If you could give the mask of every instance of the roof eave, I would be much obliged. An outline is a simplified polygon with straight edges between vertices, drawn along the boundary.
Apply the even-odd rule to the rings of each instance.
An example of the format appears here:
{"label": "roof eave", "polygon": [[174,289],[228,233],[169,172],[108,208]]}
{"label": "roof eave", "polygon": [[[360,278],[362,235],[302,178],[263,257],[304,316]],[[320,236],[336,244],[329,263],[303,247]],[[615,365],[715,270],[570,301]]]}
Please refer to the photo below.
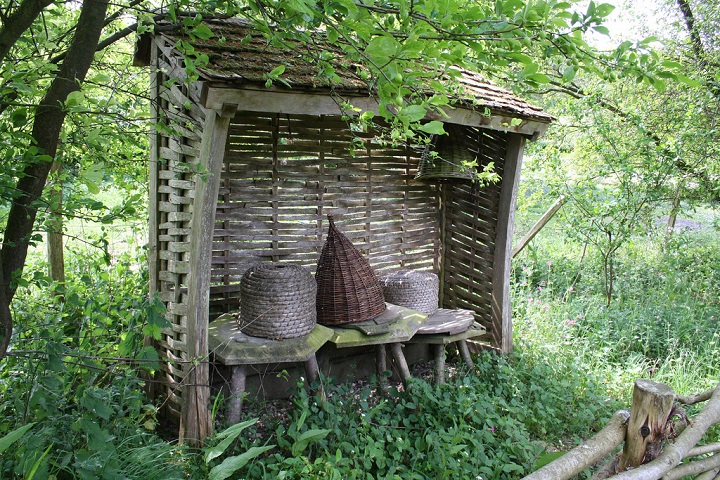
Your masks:
{"label": "roof eave", "polygon": [[[274,87],[266,88],[255,85],[231,86],[209,82],[203,82],[201,103],[205,108],[220,111],[228,105],[237,105],[239,110],[258,112],[271,112],[290,115],[295,114],[324,115],[353,114],[342,110],[342,105],[345,100],[362,111],[371,111],[378,113],[378,100],[373,96],[356,92],[341,92],[315,89],[311,91],[279,89]],[[440,112],[428,112],[427,119],[521,134],[533,140],[545,133],[552,119],[534,118],[510,112],[491,109],[487,112],[461,106],[445,108]]]}

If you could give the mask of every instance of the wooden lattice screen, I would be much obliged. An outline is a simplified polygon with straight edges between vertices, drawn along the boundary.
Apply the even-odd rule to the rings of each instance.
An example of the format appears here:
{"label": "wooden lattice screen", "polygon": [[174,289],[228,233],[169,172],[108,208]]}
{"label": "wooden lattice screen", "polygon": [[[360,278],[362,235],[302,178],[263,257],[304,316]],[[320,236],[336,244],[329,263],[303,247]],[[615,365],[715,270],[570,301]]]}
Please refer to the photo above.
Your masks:
{"label": "wooden lattice screen", "polygon": [[[495,250],[495,241],[500,195],[500,183],[493,183],[481,186],[465,182],[445,184],[442,189],[442,242],[443,246],[441,300],[444,307],[469,309],[476,312],[476,319],[486,327],[487,331],[498,337],[497,327],[493,325],[492,313],[493,269]],[[468,139],[480,168],[492,163],[496,174],[503,175],[508,139],[505,133],[481,129],[467,129]]]}
{"label": "wooden lattice screen", "polygon": [[438,187],[414,180],[420,153],[416,148],[383,146],[369,133],[353,132],[340,116],[314,116],[246,113],[240,111],[231,122],[218,201],[213,246],[211,303],[212,315],[236,309],[240,276],[253,263],[263,261],[289,261],[315,268],[327,230],[326,213],[334,213],[340,228],[362,253],[367,255],[375,269],[412,268],[438,270],[439,230]]}

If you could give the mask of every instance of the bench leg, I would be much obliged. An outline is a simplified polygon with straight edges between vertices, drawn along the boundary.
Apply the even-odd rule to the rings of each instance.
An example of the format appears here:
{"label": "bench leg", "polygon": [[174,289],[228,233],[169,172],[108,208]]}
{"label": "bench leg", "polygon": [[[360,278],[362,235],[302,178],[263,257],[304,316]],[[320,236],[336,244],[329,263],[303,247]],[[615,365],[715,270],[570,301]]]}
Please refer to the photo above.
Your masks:
{"label": "bench leg", "polygon": [[407,387],[411,377],[408,366],[406,360],[402,351],[402,347],[400,343],[390,343],[391,352],[400,372],[401,378],[404,386]]}
{"label": "bench leg", "polygon": [[465,362],[469,369],[473,369],[474,365],[472,360],[470,354],[466,340],[460,340],[456,342],[456,344],[462,358]]}
{"label": "bench leg", "polygon": [[[319,380],[319,369],[317,359],[313,353],[309,359],[305,361],[304,366],[308,386],[311,386],[315,382]],[[326,398],[323,385],[320,383],[316,391],[316,395],[320,401],[324,401]]]}
{"label": "bench leg", "polygon": [[245,393],[247,369],[246,365],[237,365],[232,367],[230,391],[230,397],[227,408],[227,415],[228,421],[232,424],[238,423],[240,418],[243,399]]}
{"label": "bench leg", "polygon": [[435,345],[435,358],[436,376],[435,380],[437,385],[442,385],[445,381],[445,344]]}
{"label": "bench leg", "polygon": [[385,393],[387,393],[388,385],[387,378],[384,374],[385,371],[387,371],[387,354],[386,347],[383,343],[375,346],[376,365],[377,375],[378,380],[381,390]]}

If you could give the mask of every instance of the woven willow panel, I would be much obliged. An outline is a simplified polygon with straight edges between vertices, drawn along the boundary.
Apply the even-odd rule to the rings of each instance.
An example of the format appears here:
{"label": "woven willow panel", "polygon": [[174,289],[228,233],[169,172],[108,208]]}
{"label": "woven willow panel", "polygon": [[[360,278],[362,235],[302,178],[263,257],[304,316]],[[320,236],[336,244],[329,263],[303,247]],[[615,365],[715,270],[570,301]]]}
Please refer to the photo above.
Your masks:
{"label": "woven willow panel", "polygon": [[340,116],[295,116],[239,112],[231,123],[217,209],[213,248],[211,304],[211,316],[238,308],[238,283],[245,270],[253,263],[267,261],[293,262],[315,268],[328,229],[325,214],[334,213],[338,227],[369,260],[376,270],[400,268],[438,269],[439,232],[437,187],[414,180],[420,152],[411,148],[382,145],[369,133],[353,132]]}
{"label": "woven willow panel", "polygon": [[[491,306],[493,267],[498,204],[500,195],[500,183],[482,186],[469,183],[443,184],[444,221],[443,236],[442,290],[443,294],[442,303],[445,308],[461,308],[475,311],[477,320],[490,332],[498,330],[492,328],[492,310]],[[473,143],[480,167],[494,161],[495,172],[502,176],[507,146],[507,134],[498,132],[467,128],[467,132]],[[500,339],[496,338],[494,342],[498,343]]]}
{"label": "woven willow panel", "polygon": [[161,339],[156,345],[162,358],[166,360],[162,365],[163,395],[168,401],[164,404],[173,417],[180,418],[181,392],[180,384],[192,365],[188,358],[187,339],[187,284],[190,267],[190,229],[195,186],[193,166],[197,164],[200,145],[200,127],[205,119],[202,111],[196,104],[199,92],[180,83],[165,84],[169,77],[166,72],[172,72],[178,67],[163,54],[170,47],[161,42],[158,46],[158,71],[154,74],[153,87],[157,95],[157,110],[159,118],[171,130],[156,134],[157,151],[154,158],[158,164],[152,170],[156,176],[157,191],[156,196],[157,222],[155,235],[157,235],[157,264],[154,270],[157,276],[157,292],[167,307],[166,317],[172,326],[163,331]]}

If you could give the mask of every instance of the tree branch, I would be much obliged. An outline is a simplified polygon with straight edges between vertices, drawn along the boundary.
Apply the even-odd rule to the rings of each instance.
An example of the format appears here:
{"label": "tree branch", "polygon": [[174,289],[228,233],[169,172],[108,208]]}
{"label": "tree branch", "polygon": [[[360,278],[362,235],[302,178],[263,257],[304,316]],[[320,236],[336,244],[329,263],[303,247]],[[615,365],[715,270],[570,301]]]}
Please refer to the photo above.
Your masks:
{"label": "tree branch", "polygon": [[594,436],[556,460],[524,478],[523,480],[564,480],[574,477],[590,466],[607,457],[624,440],[630,413],[624,410],[615,413],[606,426]]}
{"label": "tree branch", "polygon": [[32,24],[42,11],[46,7],[51,4],[53,0],[23,0],[18,9],[3,22],[2,28],[0,28],[0,62],[2,62],[10,50],[15,44],[20,37]]}

